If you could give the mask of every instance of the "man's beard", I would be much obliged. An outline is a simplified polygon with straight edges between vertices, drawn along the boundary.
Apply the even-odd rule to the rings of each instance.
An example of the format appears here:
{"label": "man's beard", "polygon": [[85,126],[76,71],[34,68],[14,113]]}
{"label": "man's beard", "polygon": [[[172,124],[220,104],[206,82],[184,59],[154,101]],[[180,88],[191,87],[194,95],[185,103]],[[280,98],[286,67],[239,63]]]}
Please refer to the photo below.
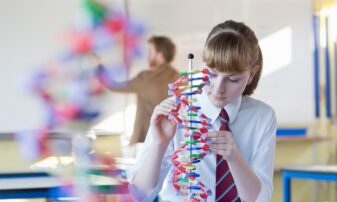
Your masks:
{"label": "man's beard", "polygon": [[156,60],[151,60],[149,63],[150,67],[154,67],[158,66],[158,64]]}

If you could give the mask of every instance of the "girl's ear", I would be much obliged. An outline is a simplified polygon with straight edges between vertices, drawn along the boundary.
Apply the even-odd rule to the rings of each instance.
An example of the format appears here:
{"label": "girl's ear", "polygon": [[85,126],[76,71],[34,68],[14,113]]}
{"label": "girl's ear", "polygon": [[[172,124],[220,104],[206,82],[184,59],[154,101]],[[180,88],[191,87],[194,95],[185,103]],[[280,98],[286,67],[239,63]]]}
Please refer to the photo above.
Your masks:
{"label": "girl's ear", "polygon": [[260,65],[256,65],[250,70],[250,74],[249,79],[247,85],[251,84],[251,82],[252,82],[254,78],[256,73],[260,67],[258,66]]}

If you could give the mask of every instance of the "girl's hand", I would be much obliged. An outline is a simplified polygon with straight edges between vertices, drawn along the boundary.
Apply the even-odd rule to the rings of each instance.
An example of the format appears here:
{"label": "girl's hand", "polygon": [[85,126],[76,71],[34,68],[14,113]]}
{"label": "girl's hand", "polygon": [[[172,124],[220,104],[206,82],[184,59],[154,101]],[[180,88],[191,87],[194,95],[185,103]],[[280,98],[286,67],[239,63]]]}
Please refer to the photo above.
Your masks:
{"label": "girl's hand", "polygon": [[210,149],[217,154],[222,155],[225,160],[230,161],[233,159],[233,154],[236,148],[233,136],[231,132],[229,131],[214,131],[208,133],[207,136],[208,139],[211,140]]}
{"label": "girl's hand", "polygon": [[151,118],[151,125],[152,131],[154,135],[154,140],[156,143],[163,144],[167,144],[170,142],[174,135],[176,131],[176,123],[174,120],[170,120],[168,119],[168,115],[170,111],[176,109],[177,105],[173,100],[171,100],[167,99],[163,101],[158,105],[155,108]]}

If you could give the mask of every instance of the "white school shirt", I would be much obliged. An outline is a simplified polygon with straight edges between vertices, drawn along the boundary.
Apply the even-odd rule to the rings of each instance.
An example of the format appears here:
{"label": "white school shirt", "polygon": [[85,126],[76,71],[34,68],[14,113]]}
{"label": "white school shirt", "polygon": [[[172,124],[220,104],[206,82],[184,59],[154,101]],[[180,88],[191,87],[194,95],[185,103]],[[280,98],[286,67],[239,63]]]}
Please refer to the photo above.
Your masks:
{"label": "white school shirt", "polygon": [[[273,175],[276,133],[277,123],[273,109],[265,103],[247,96],[242,96],[232,103],[229,104],[224,107],[228,114],[230,119],[229,126],[234,137],[236,145],[241,154],[254,172],[260,180],[262,185],[261,191],[256,202],[267,202],[271,200],[273,185]],[[184,201],[183,196],[178,196],[171,186],[168,182],[172,167],[173,169],[170,156],[177,148],[181,147],[181,141],[186,140],[181,129],[177,129],[176,133],[169,145],[164,156],[161,166],[159,181],[158,185],[151,191],[145,194],[145,198],[140,201],[152,202],[158,194],[163,201]],[[203,183],[213,192],[207,199],[207,201],[215,201],[215,191],[216,177],[215,173],[216,169],[216,153],[211,153],[203,158],[200,163],[196,163],[196,172],[200,174],[199,181]],[[136,187],[131,184],[141,165],[150,160],[146,158],[147,152],[151,152],[149,148],[153,140],[150,126],[143,148],[143,150],[134,167],[129,174],[129,179],[130,183],[129,190],[131,195],[138,201],[139,192]],[[220,120],[219,116],[221,109],[213,106],[204,92],[200,95],[196,95],[198,104],[201,108],[201,112],[209,118],[212,119],[211,123],[214,131],[220,129]]]}

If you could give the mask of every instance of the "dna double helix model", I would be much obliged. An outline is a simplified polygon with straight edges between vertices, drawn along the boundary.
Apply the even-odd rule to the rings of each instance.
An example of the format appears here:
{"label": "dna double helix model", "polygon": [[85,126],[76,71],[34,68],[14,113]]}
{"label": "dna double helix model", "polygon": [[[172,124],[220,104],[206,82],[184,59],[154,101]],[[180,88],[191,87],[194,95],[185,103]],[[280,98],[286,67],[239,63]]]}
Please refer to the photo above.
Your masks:
{"label": "dna double helix model", "polygon": [[174,119],[177,123],[177,129],[183,131],[184,141],[181,142],[181,147],[175,150],[171,156],[171,160],[174,167],[170,176],[170,180],[169,182],[178,195],[182,195],[185,199],[184,202],[193,202],[206,201],[207,197],[212,194],[210,189],[205,186],[198,178],[200,175],[197,171],[195,164],[199,163],[210,152],[209,143],[206,137],[206,134],[211,127],[210,123],[210,119],[200,112],[201,107],[197,105],[197,101],[194,95],[202,93],[202,88],[210,83],[209,79],[211,74],[207,68],[204,68],[200,70],[193,70],[192,59],[193,61],[193,54],[188,54],[189,64],[189,70],[180,73],[181,77],[175,82],[169,84],[169,95],[174,97],[178,107],[169,113],[169,119]]}

